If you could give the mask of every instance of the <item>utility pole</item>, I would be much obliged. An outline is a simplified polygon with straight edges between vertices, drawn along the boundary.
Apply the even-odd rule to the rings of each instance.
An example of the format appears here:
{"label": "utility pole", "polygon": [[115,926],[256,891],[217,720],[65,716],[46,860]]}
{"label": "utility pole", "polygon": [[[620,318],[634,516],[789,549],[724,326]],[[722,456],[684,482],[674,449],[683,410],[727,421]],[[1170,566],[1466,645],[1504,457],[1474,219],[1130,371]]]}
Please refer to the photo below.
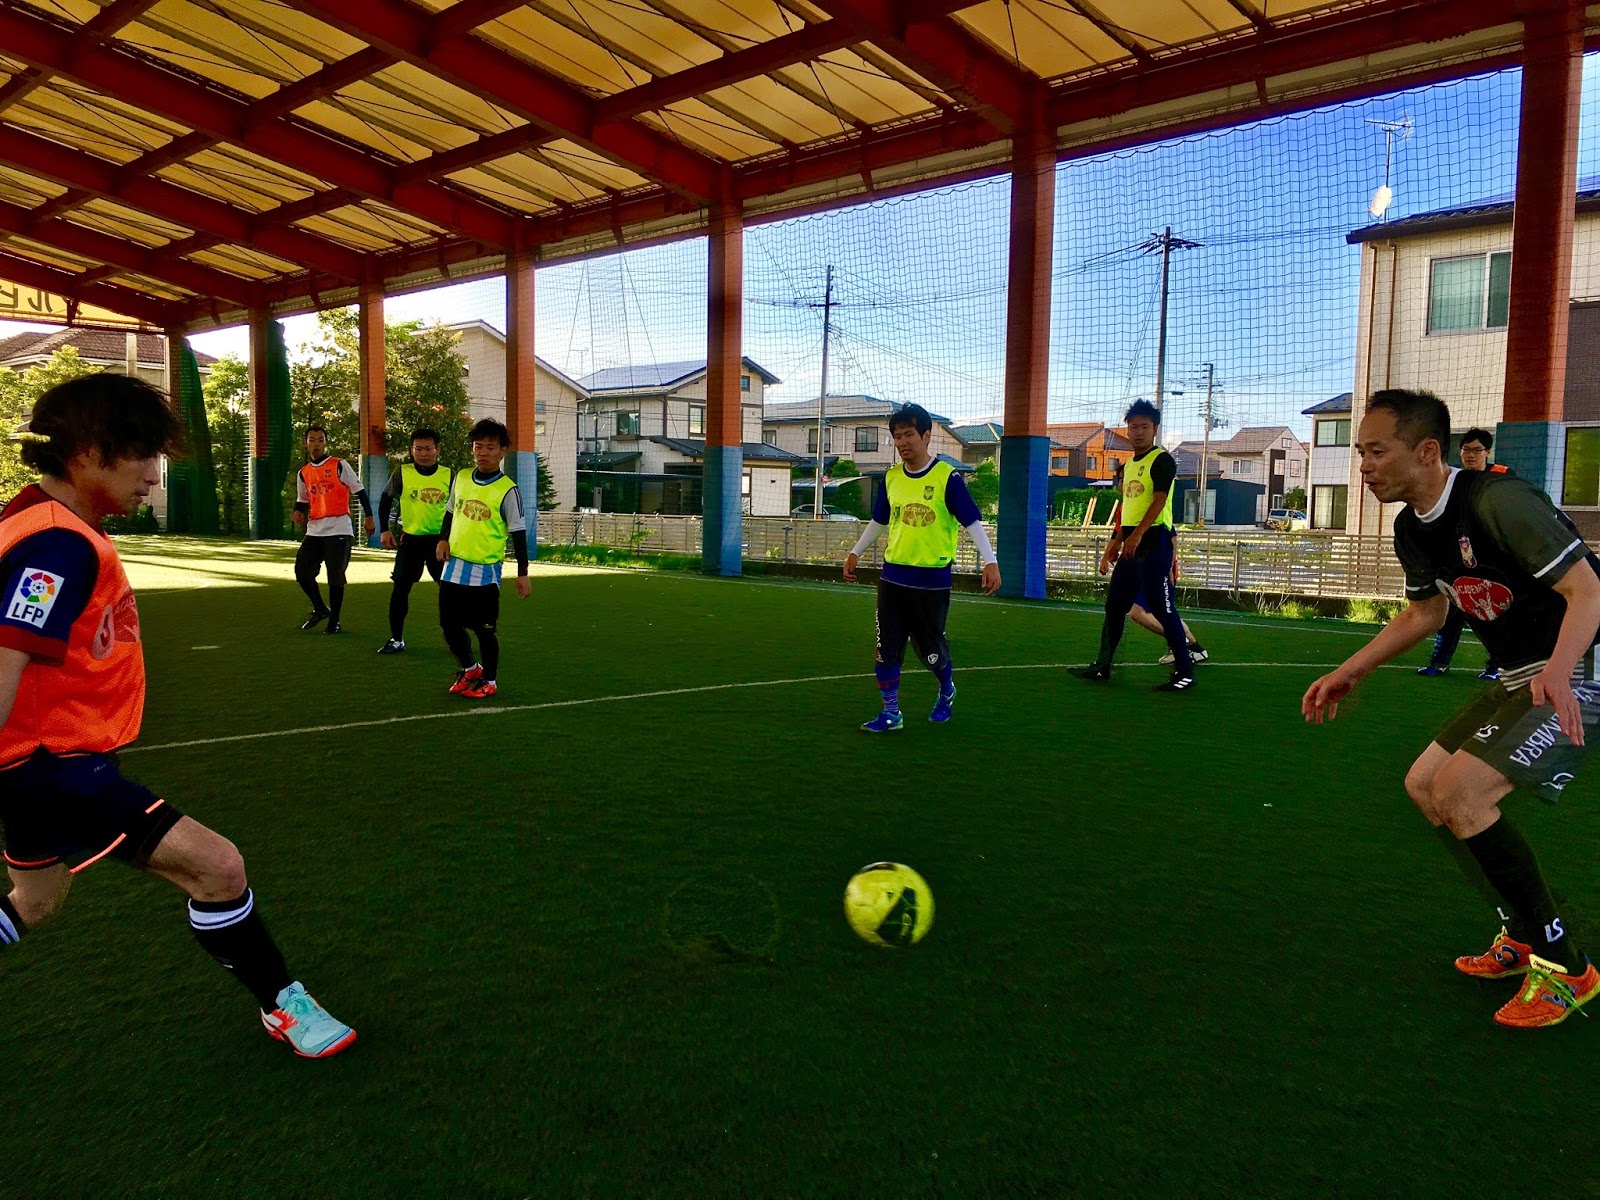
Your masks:
{"label": "utility pole", "polygon": [[1199,472],[1197,482],[1199,494],[1197,517],[1197,523],[1203,527],[1206,522],[1205,510],[1208,485],[1208,469],[1209,441],[1212,424],[1212,403],[1215,368],[1213,363],[1208,362],[1203,364],[1206,375],[1206,389],[1204,405],[1204,420],[1202,449],[1199,459]]}
{"label": "utility pole", "polygon": [[827,444],[826,429],[826,400],[828,393],[828,369],[831,320],[833,267],[831,263],[827,268],[824,305],[824,324],[821,369],[821,382],[818,403],[817,432],[817,453],[815,471],[813,520],[824,520],[824,463]]}
{"label": "utility pole", "polygon": [[1158,235],[1153,236],[1140,246],[1147,254],[1159,250],[1161,254],[1157,360],[1154,402],[1158,410],[1163,406],[1167,347],[1167,325],[1171,250],[1199,248],[1204,244],[1174,236],[1169,225]]}

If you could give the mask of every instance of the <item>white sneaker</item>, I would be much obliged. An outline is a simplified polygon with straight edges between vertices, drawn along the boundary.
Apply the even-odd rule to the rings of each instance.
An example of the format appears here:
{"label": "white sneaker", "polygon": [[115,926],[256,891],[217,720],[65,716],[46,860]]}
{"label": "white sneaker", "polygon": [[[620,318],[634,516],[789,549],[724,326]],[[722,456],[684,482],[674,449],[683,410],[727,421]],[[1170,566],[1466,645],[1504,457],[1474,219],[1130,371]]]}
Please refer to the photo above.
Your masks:
{"label": "white sneaker", "polygon": [[[1191,647],[1191,660],[1195,663],[1201,663],[1207,661],[1209,656],[1207,651],[1202,648]],[[1169,652],[1158,660],[1159,664],[1170,666],[1175,665],[1176,659],[1175,655]]]}
{"label": "white sneaker", "polygon": [[318,1058],[331,1056],[346,1048],[356,1040],[356,1031],[334,1018],[311,997],[300,982],[294,981],[276,996],[277,1006],[271,1013],[260,1012],[262,1023],[271,1037],[289,1044],[296,1054],[303,1057]]}

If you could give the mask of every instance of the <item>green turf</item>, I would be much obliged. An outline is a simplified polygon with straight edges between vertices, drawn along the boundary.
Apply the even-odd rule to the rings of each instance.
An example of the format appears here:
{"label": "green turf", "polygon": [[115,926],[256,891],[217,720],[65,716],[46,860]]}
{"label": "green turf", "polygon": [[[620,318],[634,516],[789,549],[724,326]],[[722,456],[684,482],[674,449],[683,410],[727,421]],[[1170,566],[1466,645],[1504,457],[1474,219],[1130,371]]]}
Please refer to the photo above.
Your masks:
{"label": "green turf", "polygon": [[[870,739],[872,596],[867,588],[536,568],[533,599],[504,601],[500,710],[476,712],[444,690],[454,669],[432,624],[433,585],[418,587],[406,655],[380,659],[387,589],[383,556],[359,555],[341,638],[297,631],[304,609],[282,548],[128,539],[152,677],[144,743],[124,768],[239,843],[267,920],[312,992],[361,1031],[357,1046],[331,1062],[301,1062],[263,1036],[246,995],[194,946],[173,889],[108,862],[80,876],[64,914],[0,957],[0,1029],[9,1080],[0,1196],[1371,1196],[1499,1193],[1536,1174],[1583,1195],[1600,1175],[1592,1128],[1599,1031],[1583,1018],[1537,1034],[1501,1030],[1489,1018],[1511,989],[1457,978],[1450,957],[1486,946],[1495,926],[1400,791],[1403,769],[1473,681],[1380,671],[1326,728],[1302,725],[1297,702],[1308,681],[1361,643],[1354,626],[1193,615],[1214,659],[1192,694],[1153,696],[1160,642],[1130,629],[1123,672],[1106,688],[1074,681],[1058,665],[1087,659],[1099,625],[1090,608],[956,598],[950,621],[960,692],[953,723],[930,726],[931,678],[907,676],[905,732]],[[1569,787],[1558,810],[1521,797],[1512,803],[1581,930],[1600,943],[1594,778]],[[854,868],[885,857],[914,864],[937,895],[938,924],[914,951],[871,950],[842,921],[841,891]],[[440,719],[304,732],[413,713]],[[177,749],[165,744],[259,733],[273,736]]]}

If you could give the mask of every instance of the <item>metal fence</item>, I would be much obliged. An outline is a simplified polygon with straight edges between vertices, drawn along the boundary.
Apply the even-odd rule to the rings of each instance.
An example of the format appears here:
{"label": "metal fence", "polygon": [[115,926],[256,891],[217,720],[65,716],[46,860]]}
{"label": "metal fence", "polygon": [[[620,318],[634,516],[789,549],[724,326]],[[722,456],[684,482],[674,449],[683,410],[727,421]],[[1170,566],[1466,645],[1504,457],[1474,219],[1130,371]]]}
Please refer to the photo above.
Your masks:
{"label": "metal fence", "polygon": [[[1178,543],[1182,584],[1186,587],[1287,597],[1402,599],[1404,579],[1388,538],[1304,533],[1203,531],[1180,532]],[[701,549],[701,518],[692,516],[555,513],[539,513],[540,544],[585,545],[698,555]],[[744,559],[818,564],[842,562],[863,528],[855,522],[745,517],[743,524]],[[1097,576],[1097,566],[1106,541],[1106,531],[1054,526],[1047,529],[1046,572],[1051,580],[1088,580]],[[974,548],[963,537],[957,570],[977,571]],[[861,560],[868,566],[880,565],[884,539]]]}

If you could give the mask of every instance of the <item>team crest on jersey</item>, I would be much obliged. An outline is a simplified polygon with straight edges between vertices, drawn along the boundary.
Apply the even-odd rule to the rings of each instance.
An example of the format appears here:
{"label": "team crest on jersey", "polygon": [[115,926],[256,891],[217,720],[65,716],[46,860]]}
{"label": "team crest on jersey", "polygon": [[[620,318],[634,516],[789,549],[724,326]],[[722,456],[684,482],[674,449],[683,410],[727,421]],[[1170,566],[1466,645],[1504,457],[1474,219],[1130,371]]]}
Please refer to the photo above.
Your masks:
{"label": "team crest on jersey", "polygon": [[924,500],[933,500],[935,489],[932,483],[924,486]]}
{"label": "team crest on jersey", "polygon": [[426,487],[414,494],[421,503],[431,505],[443,502],[447,497],[444,491],[436,487]]}
{"label": "team crest on jersey", "polygon": [[1467,567],[1476,567],[1477,563],[1470,540],[1464,533],[1458,540],[1462,564]]}
{"label": "team crest on jersey", "polygon": [[1499,582],[1472,577],[1459,577],[1452,583],[1442,580],[1435,580],[1443,593],[1466,615],[1485,621],[1492,621],[1505,613],[1514,601],[1514,595],[1509,588]]}
{"label": "team crest on jersey", "polygon": [[1144,493],[1145,488],[1141,480],[1133,478],[1125,478],[1123,493],[1126,498],[1136,498]]}
{"label": "team crest on jersey", "polygon": [[468,519],[476,521],[487,521],[492,515],[492,511],[485,503],[473,498],[463,500],[458,507],[461,515]]}
{"label": "team crest on jersey", "polygon": [[912,503],[904,506],[899,517],[904,525],[916,528],[924,528],[934,524],[936,516],[933,510],[924,505]]}
{"label": "team crest on jersey", "polygon": [[52,572],[35,568],[25,568],[6,607],[6,619],[39,629],[43,629],[64,584],[64,578]]}

